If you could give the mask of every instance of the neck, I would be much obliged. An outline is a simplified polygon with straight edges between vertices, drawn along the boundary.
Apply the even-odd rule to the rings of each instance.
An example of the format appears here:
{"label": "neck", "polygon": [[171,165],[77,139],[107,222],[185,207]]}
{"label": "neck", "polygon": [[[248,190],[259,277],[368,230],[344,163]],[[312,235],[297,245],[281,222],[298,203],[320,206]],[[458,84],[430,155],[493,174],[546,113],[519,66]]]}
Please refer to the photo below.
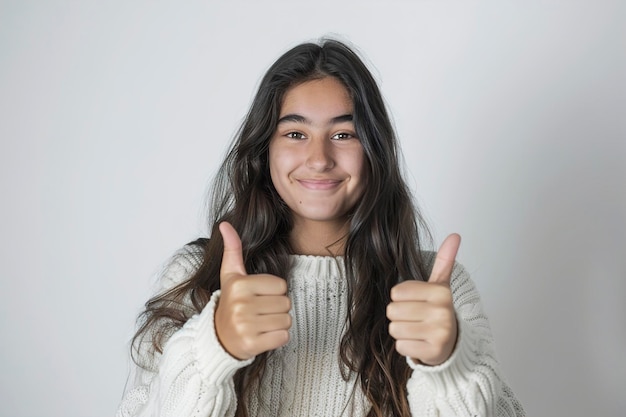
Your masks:
{"label": "neck", "polygon": [[344,220],[333,222],[319,222],[308,220],[300,220],[296,219],[290,237],[290,243],[295,253],[303,255],[324,256],[340,256],[344,255],[346,239],[349,227],[349,220]]}

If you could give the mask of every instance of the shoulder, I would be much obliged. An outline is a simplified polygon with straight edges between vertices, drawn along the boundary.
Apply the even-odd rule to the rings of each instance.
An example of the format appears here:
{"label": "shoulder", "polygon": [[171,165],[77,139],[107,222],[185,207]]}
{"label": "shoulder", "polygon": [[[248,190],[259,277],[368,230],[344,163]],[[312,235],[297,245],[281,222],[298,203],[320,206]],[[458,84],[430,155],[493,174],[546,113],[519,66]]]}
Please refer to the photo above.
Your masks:
{"label": "shoulder", "polygon": [[199,239],[182,247],[175,252],[165,264],[160,275],[158,286],[160,291],[169,289],[192,277],[200,268],[203,264],[205,251],[205,239]]}

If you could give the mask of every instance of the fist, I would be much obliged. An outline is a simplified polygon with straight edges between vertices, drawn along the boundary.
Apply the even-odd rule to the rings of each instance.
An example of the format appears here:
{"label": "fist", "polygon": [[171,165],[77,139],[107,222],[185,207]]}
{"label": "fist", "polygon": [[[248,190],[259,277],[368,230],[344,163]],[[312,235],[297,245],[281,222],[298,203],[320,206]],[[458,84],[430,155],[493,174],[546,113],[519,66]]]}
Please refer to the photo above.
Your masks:
{"label": "fist", "polygon": [[391,302],[387,307],[387,317],[390,321],[389,328],[389,333],[396,341],[395,345],[398,352],[403,355],[411,358],[418,363],[434,366],[445,362],[451,355],[455,346],[458,332],[457,323],[450,286],[450,278],[460,243],[460,236],[455,233],[446,238],[439,250],[428,282],[412,280],[402,282],[391,289]]}
{"label": "fist", "polygon": [[247,274],[244,266],[241,240],[235,229],[227,222],[218,225],[224,241],[224,250],[220,274],[221,293],[215,313],[215,327],[218,339],[226,351],[232,356],[240,360],[246,360],[258,354],[275,349],[284,345],[290,340],[288,331],[291,326],[291,317],[289,313],[292,304],[287,296],[287,285],[284,279],[268,274]]}

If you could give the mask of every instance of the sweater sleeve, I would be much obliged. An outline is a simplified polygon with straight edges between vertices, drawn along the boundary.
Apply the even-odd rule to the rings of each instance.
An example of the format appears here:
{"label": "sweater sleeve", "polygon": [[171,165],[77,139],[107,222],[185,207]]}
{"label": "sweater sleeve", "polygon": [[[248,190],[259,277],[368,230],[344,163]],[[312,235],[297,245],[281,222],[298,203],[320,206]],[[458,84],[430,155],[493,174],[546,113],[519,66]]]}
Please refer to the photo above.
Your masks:
{"label": "sweater sleeve", "polygon": [[451,277],[451,287],[458,323],[458,337],[455,350],[449,359],[441,365],[432,367],[416,364],[408,357],[407,362],[413,370],[412,376],[407,383],[408,398],[412,416],[469,417],[520,417],[525,415],[523,408],[503,379],[495,353],[493,338],[488,320],[483,311],[479,295],[468,273],[460,264],[456,264]]}
{"label": "sweater sleeve", "polygon": [[[216,336],[214,324],[214,313],[220,292],[216,290],[202,312],[191,317],[183,327],[174,332],[164,346],[162,354],[149,355],[148,350],[139,348],[139,359],[143,366],[134,366],[134,383],[127,389],[116,415],[122,417],[170,416],[174,417],[199,416],[234,416],[236,409],[236,400],[233,377],[237,370],[251,363],[252,359],[245,361],[236,360],[223,349]],[[186,247],[174,256],[163,273],[160,282],[162,291],[167,289],[189,278],[199,265],[196,252],[192,248]]]}

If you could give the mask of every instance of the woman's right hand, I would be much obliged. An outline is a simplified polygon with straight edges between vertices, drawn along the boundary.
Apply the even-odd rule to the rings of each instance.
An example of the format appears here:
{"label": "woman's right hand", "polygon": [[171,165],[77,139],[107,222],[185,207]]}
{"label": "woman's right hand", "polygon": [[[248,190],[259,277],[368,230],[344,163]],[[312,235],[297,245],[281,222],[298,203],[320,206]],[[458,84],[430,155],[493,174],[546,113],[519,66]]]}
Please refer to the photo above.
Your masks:
{"label": "woman's right hand", "polygon": [[291,318],[289,314],[291,302],[287,295],[287,285],[284,279],[268,274],[248,275],[244,266],[241,240],[236,230],[227,221],[218,225],[224,241],[224,250],[220,274],[221,293],[215,313],[215,327],[217,336],[224,349],[232,356],[240,360],[246,360],[258,354],[275,349],[284,345],[290,340],[288,331],[291,326]]}

